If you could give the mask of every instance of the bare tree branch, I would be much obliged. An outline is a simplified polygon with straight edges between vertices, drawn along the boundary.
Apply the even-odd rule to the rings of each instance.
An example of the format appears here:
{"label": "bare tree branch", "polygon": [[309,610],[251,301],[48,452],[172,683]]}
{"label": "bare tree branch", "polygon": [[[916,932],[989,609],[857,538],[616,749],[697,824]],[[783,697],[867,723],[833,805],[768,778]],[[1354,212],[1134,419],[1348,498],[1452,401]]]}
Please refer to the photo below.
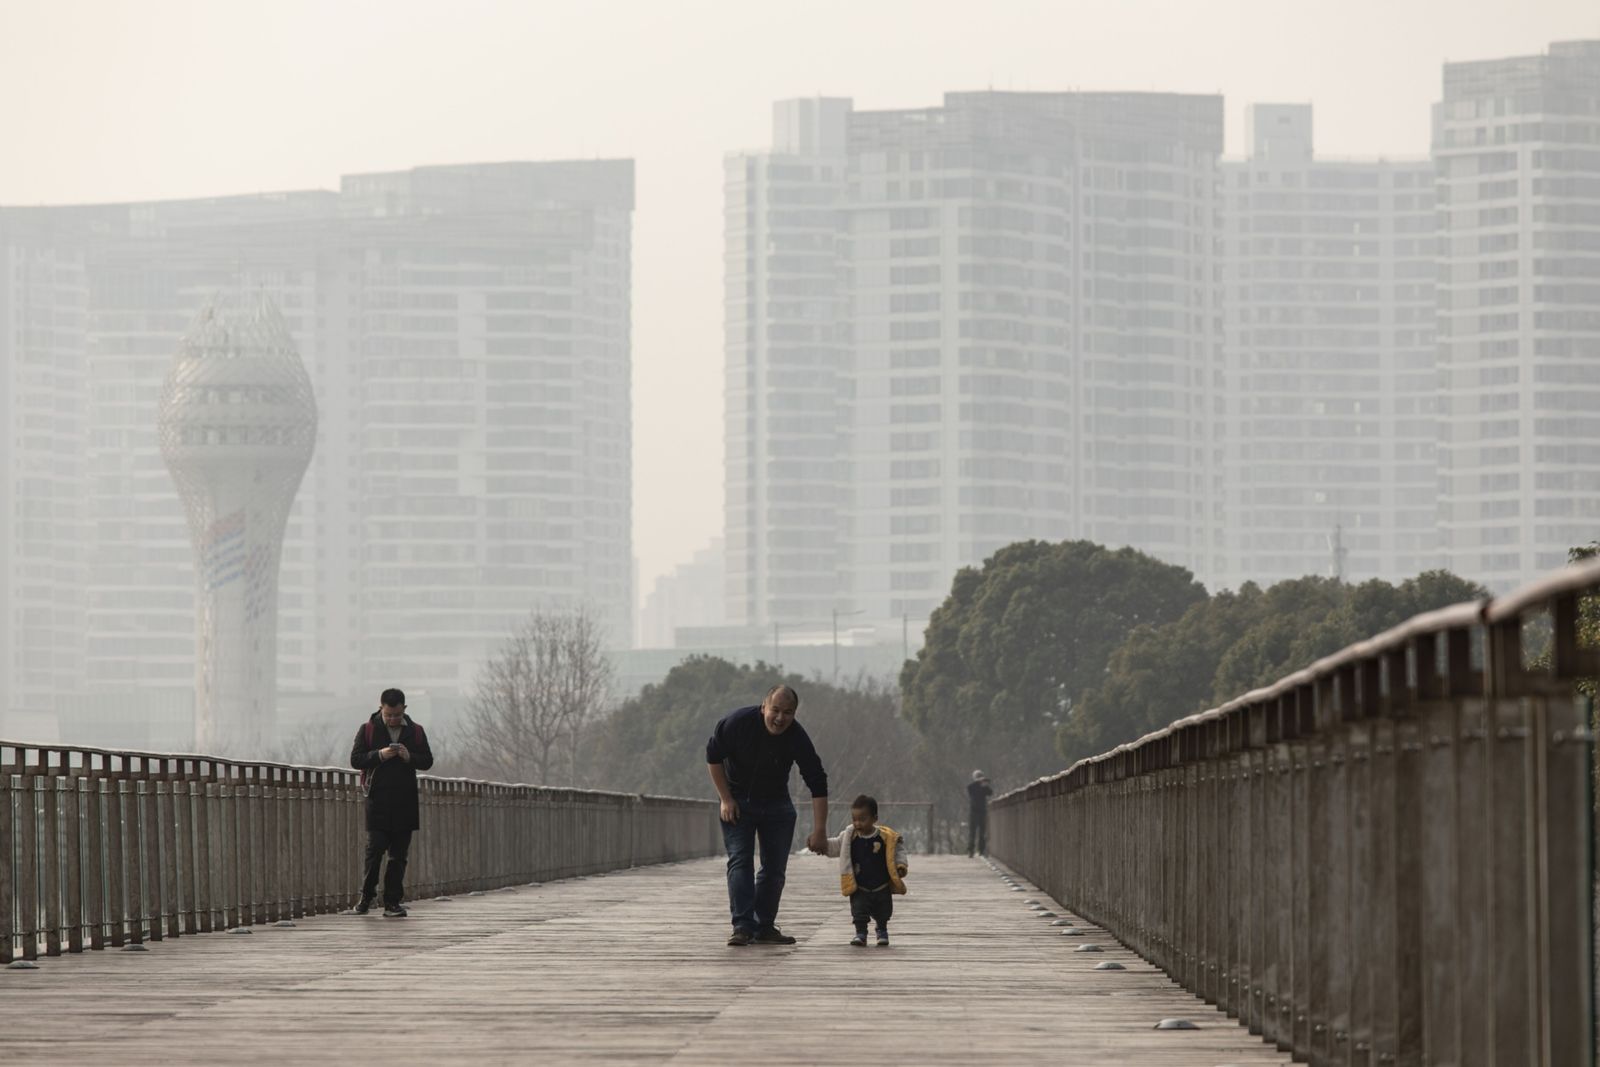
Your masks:
{"label": "bare tree branch", "polygon": [[463,755],[479,772],[502,780],[551,784],[564,770],[568,785],[576,782],[579,772],[580,742],[585,726],[605,710],[610,699],[613,667],[603,648],[603,627],[589,609],[561,613],[535,611],[522,621],[480,671],[466,716],[462,744]]}

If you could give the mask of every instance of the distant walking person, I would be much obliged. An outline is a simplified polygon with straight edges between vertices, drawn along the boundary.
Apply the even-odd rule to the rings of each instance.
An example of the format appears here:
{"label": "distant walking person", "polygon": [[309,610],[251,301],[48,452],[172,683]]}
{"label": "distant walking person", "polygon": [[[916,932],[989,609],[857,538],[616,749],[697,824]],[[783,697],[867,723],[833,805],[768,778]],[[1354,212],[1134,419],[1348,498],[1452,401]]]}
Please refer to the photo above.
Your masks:
{"label": "distant walking person", "polygon": [[367,914],[378,892],[379,872],[385,853],[389,857],[384,878],[384,918],[403,918],[408,914],[402,905],[404,877],[412,834],[419,828],[419,792],[417,773],[432,768],[434,758],[422,726],[406,715],[405,693],[393,687],[382,692],[379,709],[358,729],[352,749],[351,766],[362,772],[367,838],[364,861],[364,880],[355,913]]}
{"label": "distant walking person", "polygon": [[972,780],[967,787],[969,799],[969,825],[968,856],[987,854],[987,805],[993,790],[988,778],[981,770],[973,770]]}
{"label": "distant walking person", "polygon": [[[797,764],[812,795],[813,829],[806,842],[811,852],[827,853],[827,775],[807,733],[794,719],[801,700],[791,686],[774,685],[760,705],[741,708],[727,714],[716,725],[705,749],[708,772],[719,796],[722,828],[727,855],[726,875],[733,932],[727,945],[794,944],[796,939],[781,932],[776,923],[797,816],[788,791],[792,766]],[[760,872],[754,873],[754,856],[759,842]]]}

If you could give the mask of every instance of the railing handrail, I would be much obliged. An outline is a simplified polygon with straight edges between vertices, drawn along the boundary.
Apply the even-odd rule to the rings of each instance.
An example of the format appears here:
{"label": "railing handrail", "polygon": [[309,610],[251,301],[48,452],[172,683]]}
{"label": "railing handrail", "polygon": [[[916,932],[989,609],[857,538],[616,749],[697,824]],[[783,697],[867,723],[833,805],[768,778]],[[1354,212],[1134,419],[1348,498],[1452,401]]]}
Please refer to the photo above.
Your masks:
{"label": "railing handrail", "polygon": [[1417,637],[1482,625],[1494,625],[1518,619],[1532,608],[1564,596],[1576,595],[1600,589],[1600,557],[1567,565],[1499,597],[1485,597],[1418,614],[1377,635],[1352,644],[1266,686],[1251,690],[1218,706],[1176,720],[1163,727],[1101,753],[1079,759],[1064,770],[1034,780],[994,798],[995,804],[1049,783],[1067,778],[1080,769],[1106,762],[1170,738],[1181,730],[1219,720],[1241,709],[1274,700],[1298,688],[1315,683],[1352,664],[1401,648]]}
{"label": "railing handrail", "polygon": [[[0,752],[9,749],[21,752],[30,752],[93,755],[109,758],[204,763],[243,769],[269,769],[357,776],[360,772],[347,766],[297,764],[266,760],[247,760],[224,756],[105,748],[69,743],[23,742],[0,738]],[[418,774],[419,781],[461,785],[466,784],[504,789],[530,789],[561,792],[575,795],[697,803],[711,803],[710,799],[547,784],[503,782],[498,780]],[[69,764],[56,767],[32,765],[32,772],[49,775],[73,770]],[[27,769],[25,757],[12,773]],[[0,760],[0,773],[9,766]]]}

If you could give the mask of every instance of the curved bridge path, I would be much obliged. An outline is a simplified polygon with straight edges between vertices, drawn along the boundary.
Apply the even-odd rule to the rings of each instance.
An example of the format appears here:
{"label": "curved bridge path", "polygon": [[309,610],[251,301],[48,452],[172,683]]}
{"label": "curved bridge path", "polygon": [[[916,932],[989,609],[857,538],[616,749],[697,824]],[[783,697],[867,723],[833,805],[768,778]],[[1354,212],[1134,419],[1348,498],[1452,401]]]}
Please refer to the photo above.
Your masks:
{"label": "curved bridge path", "polygon": [[[837,893],[834,861],[798,855],[791,862],[782,923],[800,942],[792,947],[729,948],[721,860],[699,860],[443,900],[416,900],[406,921],[339,915],[300,919],[294,929],[260,926],[250,935],[210,934],[154,943],[147,952],[105,951],[41,960],[39,970],[0,970],[0,1060],[5,1063],[214,1064],[298,1063],[479,1064],[521,1063],[1018,1064],[1256,1065],[1291,1062],[1091,926],[1071,937],[1023,903],[1031,899],[1060,912],[1040,891],[1013,892],[987,864],[962,857],[912,857],[911,895],[896,901],[892,948],[851,948],[848,905]],[[1196,1030],[1155,1030],[1158,1020],[1190,1019]],[[1074,952],[1085,941],[1103,946],[1101,954]],[[1123,964],[1123,971],[1095,970],[1105,960]]]}

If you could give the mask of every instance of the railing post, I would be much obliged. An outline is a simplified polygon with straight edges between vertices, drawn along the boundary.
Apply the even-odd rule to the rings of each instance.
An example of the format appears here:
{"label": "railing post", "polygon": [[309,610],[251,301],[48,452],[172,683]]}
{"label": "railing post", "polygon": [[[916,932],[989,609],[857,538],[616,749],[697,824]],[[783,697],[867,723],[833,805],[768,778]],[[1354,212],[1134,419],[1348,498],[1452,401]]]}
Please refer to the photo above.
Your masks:
{"label": "railing post", "polygon": [[1244,848],[1251,863],[1239,907],[1244,937],[1244,964],[1240,992],[1243,1011],[1241,1018],[1251,1033],[1264,1036],[1265,1014],[1265,972],[1268,965],[1268,934],[1271,918],[1267,889],[1274,860],[1268,834],[1268,712],[1265,704],[1253,703],[1242,711],[1246,749],[1242,773],[1245,777],[1247,797],[1242,818],[1248,824]]}
{"label": "railing post", "polygon": [[14,800],[13,775],[5,760],[5,750],[0,747],[0,967],[13,962],[15,955],[14,942],[16,933],[14,915],[18,901],[17,870],[12,859],[16,854],[15,812],[18,805]]}
{"label": "railing post", "polygon": [[151,761],[146,760],[140,784],[141,801],[140,805],[142,834],[144,842],[143,860],[147,889],[145,900],[149,940],[158,942],[163,940],[167,899],[162,845],[165,820],[162,799],[162,782],[151,772]]}
{"label": "railing post", "polygon": [[170,932],[174,936],[198,933],[194,849],[194,818],[190,761],[178,760],[169,782],[171,806],[171,824],[174,842],[173,857],[174,894]]}
{"label": "railing post", "polygon": [[[1568,690],[1535,699],[1534,745],[1538,760],[1536,814],[1542,857],[1537,869],[1537,900],[1542,904],[1537,935],[1541,965],[1537,978],[1541,997],[1548,1006],[1538,1035],[1541,1063],[1587,1065],[1594,1063],[1594,1035],[1593,832],[1586,820],[1572,818],[1573,811],[1593,811],[1593,745],[1591,701]],[[1557,632],[1572,626],[1575,600],[1554,604]]]}
{"label": "railing post", "polygon": [[58,957],[62,951],[62,928],[64,924],[60,901],[61,871],[59,806],[61,799],[60,778],[50,773],[48,751],[41,750],[40,773],[35,782],[42,820],[42,828],[39,839],[40,851],[40,925],[44,936],[47,956]]}
{"label": "railing post", "polygon": [[1492,982],[1493,1063],[1536,1063],[1539,1053],[1536,1027],[1541,981],[1534,964],[1540,923],[1534,892],[1539,861],[1540,831],[1535,817],[1532,724],[1524,698],[1529,690],[1522,663],[1521,618],[1514,616],[1488,627],[1485,665],[1486,705],[1483,745],[1488,768],[1490,849],[1493,861],[1489,871],[1489,935]]}
{"label": "railing post", "polygon": [[64,839],[65,867],[63,874],[64,916],[67,951],[82,952],[84,945],[82,894],[83,861],[82,854],[81,778],[69,776],[70,768],[63,764],[63,776],[56,781],[62,810],[62,827]]}
{"label": "railing post", "polygon": [[1280,1050],[1292,1048],[1293,1022],[1290,1012],[1293,1000],[1293,969],[1294,869],[1292,760],[1288,737],[1286,697],[1277,696],[1267,704],[1266,829],[1268,863],[1267,878],[1263,887],[1267,913],[1265,922],[1262,1027],[1263,1036]]}

